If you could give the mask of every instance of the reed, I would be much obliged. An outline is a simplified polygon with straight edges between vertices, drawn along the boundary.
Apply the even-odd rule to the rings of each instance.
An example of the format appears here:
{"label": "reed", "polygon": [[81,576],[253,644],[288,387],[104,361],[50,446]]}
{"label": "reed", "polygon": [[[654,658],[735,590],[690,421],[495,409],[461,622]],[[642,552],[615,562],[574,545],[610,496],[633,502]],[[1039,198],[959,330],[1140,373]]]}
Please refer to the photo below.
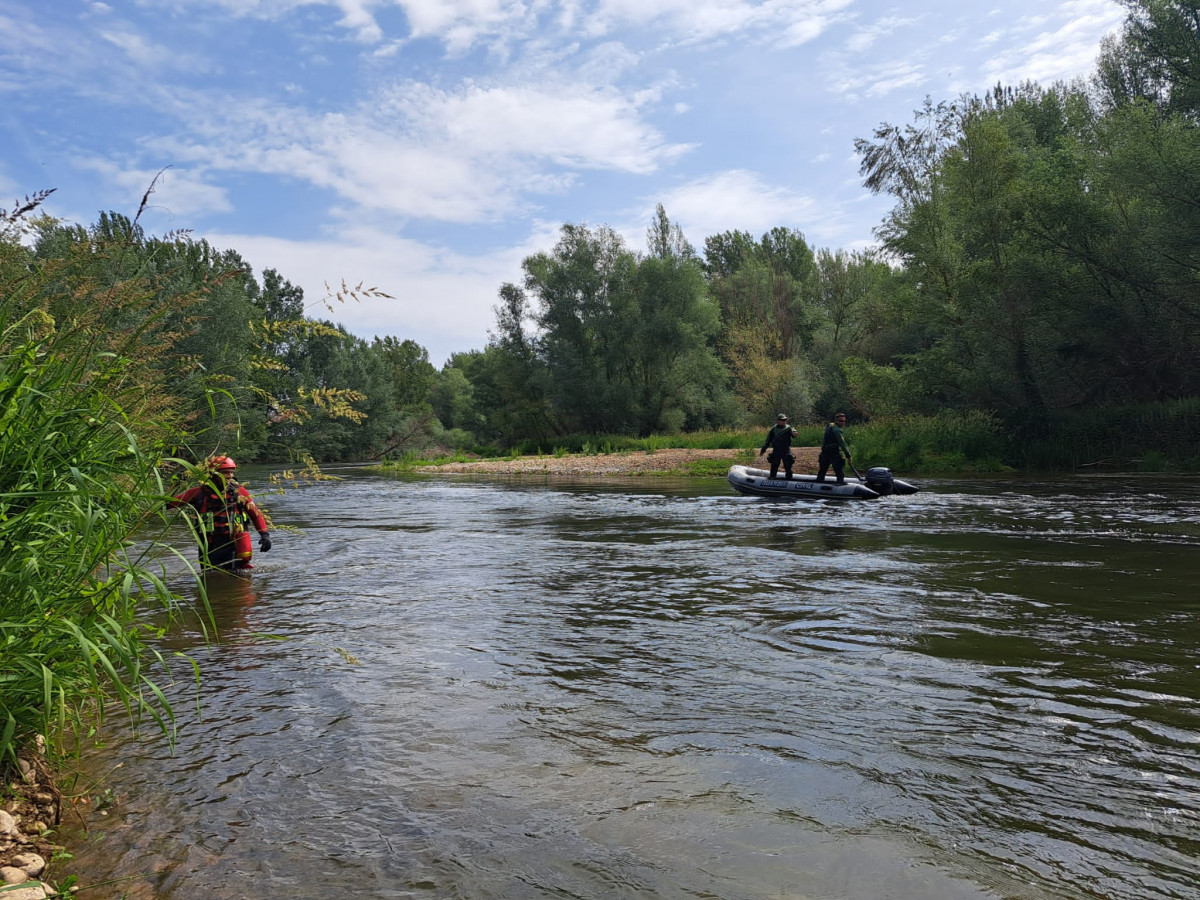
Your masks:
{"label": "reed", "polygon": [[[161,658],[146,646],[133,614],[146,598],[173,609],[178,601],[130,537],[162,507],[165,490],[160,475],[161,452],[172,433],[170,399],[158,391],[154,343],[141,325],[119,333],[94,328],[94,305],[80,304],[78,316],[58,322],[49,312],[95,286],[69,277],[68,270],[30,269],[10,243],[0,253],[0,766],[36,734],[45,734],[51,752],[60,750],[65,736],[84,733],[114,700],[137,725],[148,719],[170,734],[173,721],[169,704],[151,674]],[[145,302],[145,293],[135,281],[103,292],[108,309]]]}

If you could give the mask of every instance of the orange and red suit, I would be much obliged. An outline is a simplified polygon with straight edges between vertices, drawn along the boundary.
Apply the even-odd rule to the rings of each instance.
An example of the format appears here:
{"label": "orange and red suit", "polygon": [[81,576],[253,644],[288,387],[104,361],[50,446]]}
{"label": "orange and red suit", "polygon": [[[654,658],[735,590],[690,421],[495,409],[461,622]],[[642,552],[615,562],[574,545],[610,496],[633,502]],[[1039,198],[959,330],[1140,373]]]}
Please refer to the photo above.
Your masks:
{"label": "orange and red suit", "polygon": [[269,524],[249,493],[230,473],[213,473],[209,482],[178,495],[168,505],[172,507],[190,505],[199,515],[199,533],[202,540],[199,550],[199,557],[202,564],[229,569],[248,568],[252,552],[248,525],[252,525],[263,539],[267,540]]}

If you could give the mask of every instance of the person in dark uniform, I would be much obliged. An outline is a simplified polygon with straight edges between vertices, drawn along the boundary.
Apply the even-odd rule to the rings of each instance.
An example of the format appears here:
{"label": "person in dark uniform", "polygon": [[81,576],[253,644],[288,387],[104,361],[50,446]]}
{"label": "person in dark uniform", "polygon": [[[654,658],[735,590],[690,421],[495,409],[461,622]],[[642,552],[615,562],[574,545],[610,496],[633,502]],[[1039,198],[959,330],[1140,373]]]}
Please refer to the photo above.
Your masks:
{"label": "person in dark uniform", "polygon": [[[846,415],[839,411],[826,428],[818,461],[817,482],[823,482],[827,471],[832,466],[836,479],[835,483],[840,485],[845,483],[844,471],[846,462],[851,461],[851,455],[842,430],[846,423]],[[845,458],[841,457],[844,451]]]}
{"label": "person in dark uniform", "polygon": [[776,478],[781,461],[784,467],[786,479],[791,479],[793,475],[793,468],[795,457],[791,450],[792,441],[797,437],[797,430],[789,425],[788,417],[781,412],[777,417],[776,423],[769,431],[759,454],[767,452],[768,446],[771,450],[768,460],[770,467],[770,478]]}
{"label": "person in dark uniform", "polygon": [[252,525],[260,536],[260,552],[268,552],[272,545],[268,530],[268,522],[245,487],[239,484],[234,475],[236,464],[230,457],[221,455],[210,458],[206,463],[207,477],[205,482],[178,495],[168,503],[168,507],[191,506],[198,515],[199,558],[202,565],[233,571],[253,569],[250,559],[252,551],[248,531]]}

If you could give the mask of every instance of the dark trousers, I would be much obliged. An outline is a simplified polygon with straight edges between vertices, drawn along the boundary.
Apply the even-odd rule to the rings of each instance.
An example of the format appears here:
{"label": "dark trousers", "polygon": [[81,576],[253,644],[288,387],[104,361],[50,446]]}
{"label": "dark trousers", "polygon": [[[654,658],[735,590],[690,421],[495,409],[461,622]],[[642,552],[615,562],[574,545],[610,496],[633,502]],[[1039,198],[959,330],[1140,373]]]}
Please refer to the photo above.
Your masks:
{"label": "dark trousers", "polygon": [[240,560],[236,558],[236,546],[228,537],[222,536],[214,538],[199,548],[199,559],[202,565],[229,570],[233,570],[240,567]]}
{"label": "dark trousers", "polygon": [[818,468],[817,481],[824,481],[826,473],[831,465],[836,477],[836,483],[841,484],[845,483],[844,473],[845,469],[845,461],[838,451],[828,451],[822,450],[818,459]]}
{"label": "dark trousers", "polygon": [[770,476],[772,479],[776,478],[781,461],[785,469],[786,478],[792,478],[795,455],[789,452],[785,454],[773,450],[768,457],[768,461],[770,465]]}

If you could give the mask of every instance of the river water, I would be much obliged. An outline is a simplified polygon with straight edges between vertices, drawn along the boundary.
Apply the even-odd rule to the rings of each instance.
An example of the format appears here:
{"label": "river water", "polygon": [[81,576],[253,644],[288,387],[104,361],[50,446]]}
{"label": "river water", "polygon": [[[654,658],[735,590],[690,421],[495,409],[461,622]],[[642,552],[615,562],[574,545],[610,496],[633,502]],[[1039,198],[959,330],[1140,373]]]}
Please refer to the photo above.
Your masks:
{"label": "river water", "polygon": [[609,897],[954,900],[961,898],[1189,898],[1200,897],[1200,487],[1168,478],[927,481],[921,494],[869,502],[776,502],[738,496],[721,480],[539,480],[394,478],[344,469],[345,479],[259,495],[283,530],[250,579],[208,578],[219,637],[206,645],[194,620],[170,628],[156,646],[190,654],[203,672],[199,689],[181,661],[169,691],[179,726],[174,750],[152,727],[134,741],[120,715],[112,718],[81,766],[113,792],[116,804],[68,836],[82,884],[111,881],[83,898],[605,898]]}

